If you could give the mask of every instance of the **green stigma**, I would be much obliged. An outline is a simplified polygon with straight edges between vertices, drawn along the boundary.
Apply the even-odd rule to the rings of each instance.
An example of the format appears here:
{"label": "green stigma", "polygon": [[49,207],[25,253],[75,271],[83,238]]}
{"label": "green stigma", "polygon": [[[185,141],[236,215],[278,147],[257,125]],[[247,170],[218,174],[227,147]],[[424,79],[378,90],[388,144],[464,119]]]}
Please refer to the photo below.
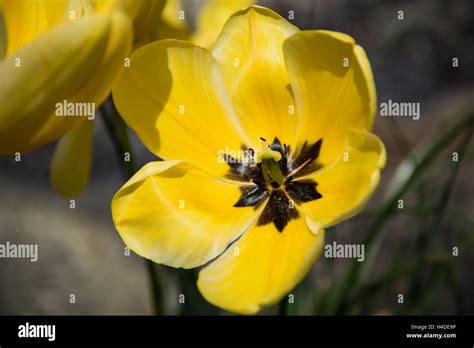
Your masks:
{"label": "green stigma", "polygon": [[274,187],[278,187],[284,183],[284,177],[281,171],[280,166],[278,162],[283,158],[280,152],[271,149],[271,146],[265,139],[261,138],[262,142],[262,148],[256,151],[255,156],[255,162],[261,164],[262,173],[266,183]]}

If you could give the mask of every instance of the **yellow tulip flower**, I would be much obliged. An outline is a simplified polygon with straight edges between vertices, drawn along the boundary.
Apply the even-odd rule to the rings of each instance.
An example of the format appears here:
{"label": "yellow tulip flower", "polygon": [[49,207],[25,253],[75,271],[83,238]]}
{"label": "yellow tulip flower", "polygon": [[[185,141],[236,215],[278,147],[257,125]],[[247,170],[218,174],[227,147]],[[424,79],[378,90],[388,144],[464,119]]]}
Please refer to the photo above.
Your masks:
{"label": "yellow tulip flower", "polygon": [[[94,113],[109,94],[114,83],[124,66],[124,60],[129,54],[133,39],[140,40],[155,15],[159,17],[165,1],[156,0],[6,0],[0,3],[0,10],[4,18],[6,33],[6,56],[0,63],[0,74],[2,81],[0,88],[0,155],[10,155],[16,153],[27,153],[45,144],[60,138],[51,162],[51,180],[56,190],[67,196],[77,196],[83,189],[88,179],[92,152],[92,137]],[[65,107],[82,106],[70,115],[83,117],[58,117],[58,110],[64,103]],[[91,106],[86,114],[84,105]]]}
{"label": "yellow tulip flower", "polygon": [[[19,1],[2,1],[2,10],[6,27],[7,43],[6,57],[0,62],[0,75],[2,79],[0,90],[0,102],[2,106],[0,117],[0,154],[6,155],[18,152],[28,152],[46,143],[56,139],[84,121],[84,117],[70,118],[54,117],[55,104],[64,100],[87,102],[98,102],[105,98],[122,66],[123,58],[128,51],[130,34],[130,24],[125,15],[118,13],[108,16],[93,15],[82,18],[82,8],[75,1],[19,0]],[[91,81],[90,76],[95,76],[98,80]]]}
{"label": "yellow tulip flower", "polygon": [[376,109],[376,92],[369,62],[363,49],[348,35],[324,30],[301,31],[269,9],[254,6],[236,13],[228,20],[211,51],[180,40],[163,40],[142,47],[132,54],[130,68],[123,73],[113,90],[114,101],[121,115],[149,149],[164,160],[147,164],[118,191],[112,201],[113,221],[125,244],[138,254],[159,263],[182,268],[204,267],[200,272],[197,285],[203,296],[215,305],[233,312],[251,314],[278,301],[301,281],[320,254],[324,243],[324,229],[352,216],[360,211],[377,186],[386,157],[383,143],[371,130]]}

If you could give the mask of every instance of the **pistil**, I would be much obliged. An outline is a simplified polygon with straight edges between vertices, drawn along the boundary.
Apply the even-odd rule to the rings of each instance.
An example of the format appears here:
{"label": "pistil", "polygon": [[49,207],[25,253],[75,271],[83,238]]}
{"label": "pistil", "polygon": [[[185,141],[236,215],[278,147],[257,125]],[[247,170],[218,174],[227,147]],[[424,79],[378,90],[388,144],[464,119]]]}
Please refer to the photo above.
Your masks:
{"label": "pistil", "polygon": [[262,173],[266,183],[276,188],[282,185],[284,181],[284,177],[281,172],[280,165],[274,159],[270,158],[264,158],[261,163]]}
{"label": "pistil", "polygon": [[256,151],[255,156],[255,162],[260,164],[263,176],[266,184],[271,185],[275,188],[281,186],[284,182],[284,176],[281,171],[281,168],[278,162],[282,159],[281,153],[272,149],[270,144],[263,138],[261,138],[262,142],[262,148]]}

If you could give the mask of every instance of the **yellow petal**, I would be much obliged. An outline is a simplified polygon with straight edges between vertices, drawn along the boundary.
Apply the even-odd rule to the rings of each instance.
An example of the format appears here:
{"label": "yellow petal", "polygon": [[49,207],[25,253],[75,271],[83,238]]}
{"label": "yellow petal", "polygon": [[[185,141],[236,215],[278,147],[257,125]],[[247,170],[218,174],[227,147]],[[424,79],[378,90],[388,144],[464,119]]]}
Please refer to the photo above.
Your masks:
{"label": "yellow petal", "polygon": [[259,311],[262,306],[270,305],[276,303],[302,280],[320,254],[324,243],[324,231],[314,234],[308,230],[304,217],[291,221],[280,234],[273,225],[255,226],[250,229],[235,243],[229,247],[227,251],[200,272],[197,285],[205,299],[215,305],[229,311],[245,314],[253,314]]}
{"label": "yellow petal", "polygon": [[76,197],[81,193],[87,184],[90,172],[92,153],[92,144],[93,122],[86,120],[62,137],[57,144],[50,165],[50,175],[51,181],[56,191],[67,197]]}
{"label": "yellow petal", "polygon": [[130,22],[126,16],[121,13],[116,12],[107,16],[108,30],[104,35],[106,38],[106,44],[100,50],[100,59],[92,74],[93,78],[89,78],[86,84],[82,86],[76,97],[81,100],[88,100],[94,102],[99,106],[106,98],[110,94],[112,86],[115,82],[124,67],[125,59],[128,58],[132,39],[132,34],[130,26]]}
{"label": "yellow petal", "polygon": [[191,39],[196,45],[207,48],[211,48],[214,44],[217,38],[217,37],[225,23],[231,15],[238,11],[246,8],[255,3],[255,0],[207,0],[198,14],[197,19],[196,30]]}
{"label": "yellow petal", "polygon": [[317,189],[323,198],[302,204],[299,208],[310,218],[311,228],[315,230],[329,227],[353,216],[361,210],[378,185],[380,177],[380,170],[385,166],[386,154],[384,146],[380,139],[375,135],[366,131],[356,130],[350,130],[347,137],[345,148],[335,162],[310,176],[318,183]]}
{"label": "yellow petal", "polygon": [[89,0],[85,2],[88,5],[86,13],[100,13],[109,14],[115,11],[122,11],[128,15],[132,23],[134,35],[134,42],[144,40],[155,25],[156,21],[160,17],[165,5],[165,0]]}
{"label": "yellow petal", "polygon": [[294,145],[296,133],[296,114],[291,112],[294,104],[283,58],[283,43],[285,39],[297,32],[297,28],[269,9],[255,6],[236,13],[227,21],[212,50],[213,55],[219,63],[225,82],[226,86],[243,129],[248,135],[251,147],[259,147],[260,142],[259,138],[263,137],[271,142],[276,135],[282,143]]}
{"label": "yellow petal", "polygon": [[0,114],[0,154],[9,154],[17,152],[27,152],[56,139],[81,122],[81,117],[56,117],[54,113],[56,104],[64,101],[96,103],[96,108],[105,98],[122,68],[123,60],[127,54],[131,43],[131,34],[130,23],[124,14],[117,13],[109,16],[88,16],[66,24],[59,25],[50,31],[37,37],[32,43],[25,46],[14,54],[0,63],[0,75],[5,82],[0,85],[0,103],[2,107]]}
{"label": "yellow petal", "polygon": [[[94,103],[96,110],[110,93],[112,86],[115,82],[123,68],[124,60],[128,55],[131,45],[132,38],[131,33],[130,23],[126,16],[121,13],[114,13],[107,16],[109,25],[105,47],[100,50],[101,56],[90,76],[94,76],[94,78],[90,78],[82,85],[80,90],[75,95],[71,95],[68,99],[68,101]],[[68,126],[63,119],[56,117],[51,117],[42,126],[31,139],[32,142],[41,143],[45,143],[62,135]]]}
{"label": "yellow petal", "polygon": [[239,130],[232,110],[228,105],[227,96],[215,68],[216,64],[209,52],[190,43],[176,40],[163,40],[141,47],[131,55],[131,67],[126,69],[113,90],[114,101],[121,115],[130,127],[135,130],[142,141],[152,152],[165,159],[179,159],[188,161],[217,175],[221,175],[228,171],[228,166],[218,159],[220,153],[226,149],[239,150],[243,142],[238,134]]}
{"label": "yellow petal", "polygon": [[185,14],[184,10],[182,6],[182,1],[178,0],[167,0],[161,17],[157,24],[155,28],[155,40],[170,39],[180,39],[184,40],[188,38],[190,30],[185,19],[181,16]]}
{"label": "yellow petal", "polygon": [[233,207],[240,197],[240,188],[236,185],[227,183],[208,174],[194,166],[180,161],[161,161],[147,164],[118,191],[112,202],[112,214],[115,225],[126,245],[138,254],[154,261],[175,267],[191,268],[199,266],[222,253],[229,244],[243,233],[256,217],[256,212],[252,207],[242,208]]}
{"label": "yellow petal", "polygon": [[61,22],[70,19],[70,11],[74,11],[74,17],[78,18],[82,15],[80,2],[72,0],[16,0],[14,1],[4,1],[2,4],[6,29],[8,46],[7,55],[10,55],[18,49],[31,42],[34,38],[50,29]]}
{"label": "yellow petal", "polygon": [[298,140],[300,144],[306,141],[314,142],[321,138],[324,140],[320,155],[320,161],[325,164],[330,164],[341,151],[344,144],[345,135],[350,127],[371,130],[375,112],[376,94],[370,64],[362,48],[356,44],[352,38],[344,34],[335,32],[316,30],[297,33],[286,41],[283,49],[287,68],[295,98],[299,118],[298,131]]}

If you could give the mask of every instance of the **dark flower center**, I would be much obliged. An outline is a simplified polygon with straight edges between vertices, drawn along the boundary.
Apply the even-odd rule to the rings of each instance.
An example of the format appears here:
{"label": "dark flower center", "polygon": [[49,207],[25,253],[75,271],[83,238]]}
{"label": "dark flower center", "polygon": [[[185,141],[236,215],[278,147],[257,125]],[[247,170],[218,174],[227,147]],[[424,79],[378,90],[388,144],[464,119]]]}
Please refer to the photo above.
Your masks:
{"label": "dark flower center", "polygon": [[[305,142],[292,154],[289,146],[281,144],[278,138],[275,138],[272,144],[268,145],[270,151],[280,156],[263,156],[259,162],[255,161],[255,150],[243,146],[242,149],[247,155],[243,161],[228,155],[224,155],[224,159],[230,168],[226,176],[231,179],[246,183],[240,186],[241,196],[233,207],[247,207],[252,206],[256,209],[266,202],[265,206],[257,222],[257,227],[272,223],[278,231],[282,232],[291,219],[297,219],[300,215],[296,207],[298,205],[321,198],[322,196],[317,190],[317,182],[304,177],[322,168],[321,164],[317,161],[322,143],[322,138],[312,144]],[[276,161],[275,157],[281,158]]]}

